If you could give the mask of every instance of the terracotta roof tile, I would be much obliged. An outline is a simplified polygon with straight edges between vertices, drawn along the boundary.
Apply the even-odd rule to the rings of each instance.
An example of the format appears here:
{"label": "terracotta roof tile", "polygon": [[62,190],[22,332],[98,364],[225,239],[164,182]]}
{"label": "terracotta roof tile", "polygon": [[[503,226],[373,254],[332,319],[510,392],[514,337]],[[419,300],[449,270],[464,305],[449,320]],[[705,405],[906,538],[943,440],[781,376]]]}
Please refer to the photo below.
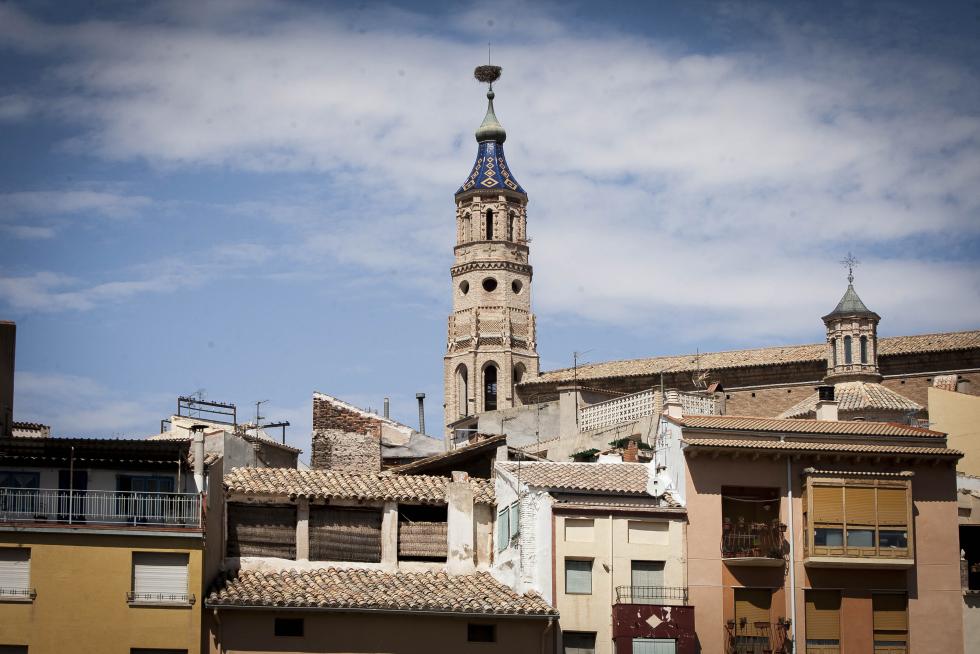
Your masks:
{"label": "terracotta roof tile", "polygon": [[[764,366],[822,361],[826,361],[826,343],[770,347],[744,350],[681,355],[605,362],[580,365],[574,370],[570,368],[544,372],[537,377],[522,382],[521,386],[568,381],[574,377],[580,382],[592,379],[656,375],[662,372],[688,372],[696,370],[718,370],[743,367]],[[980,330],[970,331],[878,338],[878,355],[880,359],[903,354],[947,351],[980,348]]]}
{"label": "terracotta roof tile", "polygon": [[449,613],[496,615],[523,615],[531,617],[555,617],[559,613],[536,594],[520,595],[485,572],[453,576],[442,572],[396,573],[374,570],[325,568],[310,570],[267,571],[241,570],[218,579],[206,600],[207,607],[235,606],[240,607],[300,607],[314,609],[353,609],[403,611],[429,611]]}
{"label": "terracotta roof tile", "polygon": [[736,416],[712,416],[689,415],[676,422],[685,428],[734,431],[816,434],[927,438],[945,438],[944,433],[897,423],[862,421],[840,421],[788,419]]}
{"label": "terracotta roof tile", "polygon": [[564,490],[578,490],[624,494],[647,494],[648,476],[648,465],[638,463],[584,463],[562,462],[538,462],[524,463],[508,462],[498,464],[512,475],[517,476],[519,471],[521,481],[531,486]]}
{"label": "terracotta roof tile", "polygon": [[[839,411],[881,410],[913,413],[922,409],[921,405],[878,383],[857,381],[839,383],[835,385],[835,398],[838,402]],[[782,418],[796,418],[811,417],[815,414],[819,393],[815,392],[777,417]]]}
{"label": "terracotta roof tile", "polygon": [[703,447],[727,449],[751,449],[826,452],[838,452],[886,454],[935,455],[963,456],[963,453],[955,449],[945,448],[906,446],[880,445],[858,443],[838,443],[762,440],[741,440],[698,438],[686,438],[681,442],[690,447]]}
{"label": "terracotta roof tile", "polygon": [[[274,495],[315,499],[333,498],[384,501],[402,501],[428,503],[446,503],[446,488],[451,478],[422,475],[366,474],[334,472],[322,470],[301,470],[286,468],[235,468],[224,477],[224,486],[228,491],[243,494]],[[470,479],[469,483],[473,486],[476,503],[494,504],[493,481],[481,479]]]}

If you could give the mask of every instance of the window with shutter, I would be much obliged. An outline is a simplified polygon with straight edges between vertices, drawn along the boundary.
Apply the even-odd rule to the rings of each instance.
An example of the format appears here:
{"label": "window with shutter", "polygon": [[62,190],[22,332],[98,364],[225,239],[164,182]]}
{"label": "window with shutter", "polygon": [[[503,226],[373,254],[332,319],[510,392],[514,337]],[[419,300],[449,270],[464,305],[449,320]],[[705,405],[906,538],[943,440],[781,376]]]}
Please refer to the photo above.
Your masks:
{"label": "window with shutter", "polygon": [[519,502],[513,502],[510,507],[509,524],[510,522],[510,534],[511,538],[517,536],[520,532],[519,507]]}
{"label": "window with shutter", "polygon": [[565,590],[566,594],[592,594],[592,574],[593,560],[585,560],[565,559]]}
{"label": "window with shutter", "polygon": [[634,638],[632,641],[632,654],[676,654],[676,640],[668,639]]}
{"label": "window with shutter", "polygon": [[807,489],[805,535],[808,539],[806,556],[840,556],[870,558],[912,558],[911,535],[911,507],[909,483],[892,479],[830,480],[821,479],[816,483],[809,483]]}
{"label": "window with shutter", "polygon": [[745,651],[756,651],[752,647],[757,646],[768,645],[770,628],[769,617],[769,610],[772,605],[772,590],[765,588],[735,588],[735,632],[736,638],[742,646],[749,648]]}
{"label": "window with shutter", "polygon": [[845,490],[845,520],[847,524],[846,541],[849,555],[873,555],[875,543],[875,487],[856,487],[848,486]]}
{"label": "window with shutter", "polygon": [[838,654],[840,650],[840,616],[841,596],[839,591],[813,590],[806,590],[805,620],[806,642],[806,654]]}
{"label": "window with shutter", "polygon": [[878,488],[877,493],[877,506],[878,524],[884,526],[908,526],[908,504],[907,489],[903,488]]}
{"label": "window with shutter", "polygon": [[565,631],[562,635],[564,654],[595,654],[595,650],[596,632],[569,632]]}
{"label": "window with shutter", "polygon": [[872,595],[874,640],[874,654],[905,654],[907,650],[908,625],[907,618],[907,594],[876,594]]}
{"label": "window with shutter", "polygon": [[227,556],[234,557],[257,556],[296,559],[296,506],[254,505],[230,503],[226,506],[228,531],[227,542]]}
{"label": "window with shutter", "polygon": [[129,601],[136,603],[187,603],[191,601],[188,585],[188,553],[133,552],[133,589]]}
{"label": "window with shutter", "polygon": [[838,524],[843,523],[843,488],[839,486],[814,486],[812,490],[813,494],[813,513],[812,522],[817,523],[825,523]]}
{"label": "window with shutter", "polygon": [[510,512],[508,508],[499,511],[497,515],[497,548],[498,552],[502,552],[509,546],[510,538],[510,529],[509,522]]}
{"label": "window with shutter", "polygon": [[29,599],[32,595],[30,584],[30,548],[0,548],[0,597],[16,599]]}
{"label": "window with shutter", "polygon": [[324,561],[381,562],[381,538],[382,512],[378,510],[328,506],[318,506],[310,508],[309,529],[309,560]]}

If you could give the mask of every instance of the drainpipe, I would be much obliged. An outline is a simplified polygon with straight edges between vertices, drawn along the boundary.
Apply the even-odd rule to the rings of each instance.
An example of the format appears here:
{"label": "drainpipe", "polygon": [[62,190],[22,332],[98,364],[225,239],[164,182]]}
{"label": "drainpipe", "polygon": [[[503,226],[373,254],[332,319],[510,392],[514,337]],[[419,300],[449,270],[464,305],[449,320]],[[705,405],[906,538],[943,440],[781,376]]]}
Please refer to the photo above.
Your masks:
{"label": "drainpipe", "polygon": [[[791,461],[791,456],[787,453],[786,464],[788,507],[787,505],[789,542],[789,557],[790,561],[789,570],[790,600],[790,636],[794,652],[796,648],[796,594],[795,571],[795,541],[792,470]],[[785,441],[785,436],[780,436],[780,442]]]}
{"label": "drainpipe", "polygon": [[419,431],[421,434],[425,434],[424,409],[424,405],[425,393],[417,393],[416,396],[418,402],[419,410]]}

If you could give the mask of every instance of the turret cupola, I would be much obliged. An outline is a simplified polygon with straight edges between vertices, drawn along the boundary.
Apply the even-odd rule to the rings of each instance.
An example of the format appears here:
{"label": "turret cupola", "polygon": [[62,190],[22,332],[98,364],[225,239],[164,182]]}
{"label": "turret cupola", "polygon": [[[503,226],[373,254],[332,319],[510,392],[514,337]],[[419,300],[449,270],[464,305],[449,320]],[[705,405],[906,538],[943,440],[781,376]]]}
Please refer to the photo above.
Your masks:
{"label": "turret cupola", "polygon": [[826,381],[833,383],[844,381],[880,381],[881,377],[877,362],[877,326],[881,317],[865,305],[855,290],[853,284],[853,266],[859,262],[850,255],[843,262],[849,267],[848,286],[842,298],[833,311],[822,318],[826,327],[828,352]]}

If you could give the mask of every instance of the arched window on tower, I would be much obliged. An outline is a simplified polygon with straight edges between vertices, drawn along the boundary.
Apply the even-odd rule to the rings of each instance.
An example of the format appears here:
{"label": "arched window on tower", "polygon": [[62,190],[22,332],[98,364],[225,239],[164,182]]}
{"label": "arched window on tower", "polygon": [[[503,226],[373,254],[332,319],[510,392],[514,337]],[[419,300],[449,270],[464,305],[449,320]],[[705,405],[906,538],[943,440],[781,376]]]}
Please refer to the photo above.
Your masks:
{"label": "arched window on tower", "polygon": [[484,411],[491,411],[497,409],[497,385],[498,371],[495,364],[491,363],[484,368],[483,376],[484,380],[483,386],[484,396]]}
{"label": "arched window on tower", "polygon": [[838,359],[836,343],[836,339],[832,338],[830,341],[831,350],[832,354],[832,367],[836,367]]}
{"label": "arched window on tower", "polygon": [[493,240],[494,235],[493,222],[493,209],[487,209],[486,213],[485,224],[485,240]]}
{"label": "arched window on tower", "polygon": [[866,336],[860,336],[860,360],[862,364],[868,364],[868,340]]}
{"label": "arched window on tower", "polygon": [[851,336],[845,336],[843,341],[844,349],[844,364],[852,364],[852,353],[851,349],[852,345],[852,340]]}
{"label": "arched window on tower", "polygon": [[469,213],[464,213],[462,221],[462,237],[461,242],[466,242],[472,240],[471,225],[471,217]]}
{"label": "arched window on tower", "polygon": [[507,223],[507,241],[514,241],[516,232],[516,224],[517,218],[515,212],[510,212]]}
{"label": "arched window on tower", "polygon": [[468,395],[468,374],[467,367],[461,363],[456,370],[456,385],[457,407],[457,413],[460,418],[465,417],[469,415]]}

